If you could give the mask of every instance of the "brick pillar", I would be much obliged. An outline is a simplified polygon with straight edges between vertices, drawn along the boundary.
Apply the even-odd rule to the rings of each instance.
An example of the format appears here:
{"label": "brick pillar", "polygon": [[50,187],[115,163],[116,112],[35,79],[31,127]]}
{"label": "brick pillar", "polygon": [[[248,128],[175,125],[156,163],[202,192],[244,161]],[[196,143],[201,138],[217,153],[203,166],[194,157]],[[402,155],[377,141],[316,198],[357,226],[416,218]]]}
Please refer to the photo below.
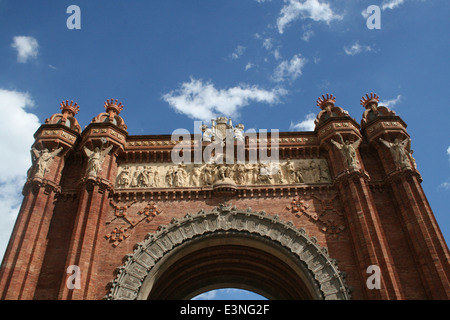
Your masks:
{"label": "brick pillar", "polygon": [[98,123],[89,125],[83,132],[83,139],[79,148],[84,151],[85,146],[90,151],[97,149],[101,152],[105,152],[104,159],[100,166],[101,170],[94,174],[90,167],[88,155],[85,154],[85,174],[83,178],[73,232],[66,262],[66,267],[74,265],[79,268],[81,284],[81,289],[69,289],[65,281],[61,283],[59,299],[73,299],[78,300],[83,299],[98,299],[96,280],[98,272],[96,255],[99,249],[99,245],[104,238],[104,231],[106,215],[109,209],[109,201],[110,193],[114,192],[115,178],[117,174],[117,156],[123,150],[126,133],[111,124]]}
{"label": "brick pillar", "polygon": [[0,299],[33,299],[46,249],[48,231],[53,214],[55,197],[60,191],[61,172],[64,167],[65,159],[72,149],[78,137],[78,133],[61,124],[47,124],[41,126],[35,134],[36,139],[32,151],[35,157],[33,165],[29,172],[27,181],[23,189],[24,199],[9,243],[0,270]]}
{"label": "brick pillar", "polygon": [[396,116],[394,112],[384,107],[378,107],[377,100],[372,102],[371,110],[366,100],[367,110],[364,114],[363,122],[363,133],[369,142],[377,151],[385,173],[386,184],[390,187],[393,199],[398,210],[398,214],[406,234],[408,243],[413,252],[413,256],[426,294],[430,299],[450,299],[450,256],[449,251],[420,183],[421,177],[415,166],[415,162],[410,152],[410,139],[406,129],[406,125],[400,117]]}
{"label": "brick pillar", "polygon": [[[359,151],[359,145],[366,143],[360,133],[359,126],[342,108],[334,106],[335,98],[328,96],[318,100],[318,104],[323,110],[316,121],[316,127],[321,147],[328,155],[328,159],[334,179],[336,185],[345,210],[345,214],[354,250],[360,276],[360,280],[363,285],[363,296],[368,299],[401,299],[403,295],[392,261],[391,254],[384,235],[380,220],[369,185],[370,178],[364,167]],[[367,273],[367,268],[372,265],[377,265],[381,271],[381,289],[369,289],[366,285],[367,278],[371,275]],[[354,153],[348,156],[344,150],[348,145],[353,145]]]}

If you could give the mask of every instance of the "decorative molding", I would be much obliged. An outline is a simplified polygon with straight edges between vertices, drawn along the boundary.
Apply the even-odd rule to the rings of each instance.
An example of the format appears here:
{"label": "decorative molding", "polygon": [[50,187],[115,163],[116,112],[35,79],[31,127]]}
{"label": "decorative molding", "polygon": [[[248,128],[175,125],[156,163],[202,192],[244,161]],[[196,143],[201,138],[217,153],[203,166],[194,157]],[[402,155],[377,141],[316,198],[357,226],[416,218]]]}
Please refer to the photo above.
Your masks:
{"label": "decorative molding", "polygon": [[289,159],[278,164],[273,163],[237,164],[203,164],[199,165],[193,164],[185,165],[161,164],[151,163],[139,165],[126,163],[119,165],[116,181],[116,189],[127,189],[140,188],[144,189],[153,188],[207,187],[223,181],[228,180],[237,185],[247,186],[252,185],[286,185],[323,183],[328,184],[332,183],[327,161],[324,159],[301,159],[289,160]]}
{"label": "decorative molding", "polygon": [[117,300],[135,300],[146,277],[155,265],[167,254],[181,244],[198,237],[220,231],[238,231],[257,235],[276,242],[289,250],[295,258],[304,263],[316,281],[325,300],[345,300],[351,298],[350,290],[344,279],[345,275],[339,271],[336,261],[328,256],[328,250],[319,246],[316,238],[307,236],[304,229],[296,229],[291,222],[284,222],[277,216],[268,215],[263,211],[254,213],[249,207],[246,211],[238,210],[235,206],[222,205],[210,211],[201,210],[196,214],[188,214],[182,219],[173,219],[169,225],[159,227],[157,232],[153,234],[148,234],[144,242],[136,244],[134,252],[126,257],[125,264],[118,268],[118,273],[116,277],[110,284],[110,292],[104,299]]}
{"label": "decorative molding", "polygon": [[343,214],[339,210],[335,208],[334,201],[337,195],[331,196],[333,197],[322,198],[315,195],[312,195],[307,198],[298,196],[291,201],[290,206],[285,207],[298,218],[300,218],[305,215],[318,225],[320,230],[325,233],[337,235],[341,233],[345,228],[344,222],[342,218]]}
{"label": "decorative molding", "polygon": [[[181,144],[191,145],[195,145],[199,140],[169,140],[171,139],[163,140],[153,140],[145,140],[127,141],[127,147],[142,147],[153,146],[151,147],[165,146]],[[259,138],[255,139],[248,139],[249,146],[250,145],[262,143],[274,143],[283,144],[312,143],[316,143],[317,141],[316,137],[290,137],[262,139]],[[347,124],[343,126],[348,126]]]}
{"label": "decorative molding", "polygon": [[129,234],[125,232],[129,229],[127,228],[119,227],[121,228],[116,228],[112,230],[110,234],[105,236],[105,238],[110,240],[110,242],[112,242],[114,247],[116,247],[124,240],[129,237]]}
{"label": "decorative molding", "polygon": [[[120,206],[115,204],[110,199],[110,204],[114,209],[114,217],[109,221],[105,224],[114,229],[104,237],[112,242],[113,242],[113,246],[116,247],[124,240],[128,237],[128,233],[123,237],[116,237],[118,232],[114,232],[114,230],[122,230],[119,232],[124,232],[132,229],[138,225],[143,221],[150,222],[153,218],[162,213],[162,210],[159,209],[155,202],[150,202],[142,209],[137,211],[135,210],[130,210],[130,208],[138,201],[134,201],[129,204],[124,206]],[[124,221],[127,226],[123,225]]]}

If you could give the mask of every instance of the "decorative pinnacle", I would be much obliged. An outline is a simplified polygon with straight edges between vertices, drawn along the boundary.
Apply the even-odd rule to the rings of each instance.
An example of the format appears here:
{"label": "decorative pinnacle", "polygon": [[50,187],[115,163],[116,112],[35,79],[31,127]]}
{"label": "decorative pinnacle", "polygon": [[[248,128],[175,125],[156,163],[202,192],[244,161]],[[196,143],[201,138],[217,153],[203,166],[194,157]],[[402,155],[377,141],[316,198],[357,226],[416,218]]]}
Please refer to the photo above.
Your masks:
{"label": "decorative pinnacle", "polygon": [[68,100],[67,100],[65,101],[64,101],[60,104],[61,108],[63,114],[68,113],[69,113],[73,116],[77,114],[79,111],[79,107],[76,102],[70,101],[70,105]]}
{"label": "decorative pinnacle", "polygon": [[323,97],[319,97],[317,101],[317,106],[319,106],[323,111],[327,106],[333,107],[335,102],[336,102],[336,97],[332,94],[328,94],[327,92],[326,96],[324,95],[321,96]]}
{"label": "decorative pinnacle", "polygon": [[378,106],[379,98],[380,97],[373,93],[371,93],[369,94],[371,95],[367,94],[361,98],[360,103],[363,106],[367,109],[373,103],[375,103],[376,106]]}
{"label": "decorative pinnacle", "polygon": [[114,102],[114,99],[109,99],[111,100],[107,100],[104,104],[104,106],[106,110],[106,112],[111,114],[112,111],[118,115],[123,109],[123,107],[122,102],[119,102],[119,104],[117,98]]}

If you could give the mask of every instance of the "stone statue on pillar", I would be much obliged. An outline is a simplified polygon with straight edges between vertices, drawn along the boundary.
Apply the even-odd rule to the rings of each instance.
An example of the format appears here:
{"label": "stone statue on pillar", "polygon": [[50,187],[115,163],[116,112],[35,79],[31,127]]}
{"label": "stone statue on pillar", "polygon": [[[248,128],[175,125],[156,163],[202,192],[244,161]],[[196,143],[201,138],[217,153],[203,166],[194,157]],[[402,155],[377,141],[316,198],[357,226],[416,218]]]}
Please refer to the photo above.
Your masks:
{"label": "stone statue on pillar", "polygon": [[336,140],[331,139],[331,143],[337,147],[341,152],[344,157],[349,168],[350,169],[358,169],[359,167],[359,162],[357,158],[357,155],[356,150],[359,146],[361,142],[360,138],[356,141],[352,143],[350,143],[348,139],[344,142],[342,135],[338,133],[337,135],[338,135],[340,139],[340,143],[335,141]]}
{"label": "stone statue on pillar", "polygon": [[43,178],[43,177],[55,156],[56,156],[60,153],[63,148],[61,146],[60,148],[55,150],[51,152],[46,148],[40,151],[32,147],[32,151],[35,157],[36,165],[37,169],[35,177]]}
{"label": "stone statue on pillar", "polygon": [[401,167],[411,167],[410,156],[410,152],[408,149],[408,143],[409,145],[411,139],[407,138],[402,141],[400,141],[397,137],[393,142],[389,142],[381,138],[380,137],[380,142],[384,144],[387,148],[388,147],[393,157],[396,164],[397,165]]}
{"label": "stone statue on pillar", "polygon": [[101,170],[101,166],[106,156],[110,151],[114,145],[110,145],[110,146],[103,150],[99,150],[101,149],[97,147],[92,151],[90,150],[86,147],[84,147],[85,154],[87,155],[88,159],[88,164],[87,175],[89,176],[96,177],[97,175]]}

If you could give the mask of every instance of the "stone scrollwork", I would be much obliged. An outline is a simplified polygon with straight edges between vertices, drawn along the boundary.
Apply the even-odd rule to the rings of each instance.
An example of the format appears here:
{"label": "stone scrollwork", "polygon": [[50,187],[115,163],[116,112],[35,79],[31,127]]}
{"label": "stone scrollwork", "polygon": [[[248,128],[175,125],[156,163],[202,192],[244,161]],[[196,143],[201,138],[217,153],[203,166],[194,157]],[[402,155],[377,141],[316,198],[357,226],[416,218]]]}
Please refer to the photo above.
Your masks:
{"label": "stone scrollwork", "polygon": [[137,298],[145,279],[155,265],[167,254],[180,245],[198,237],[222,231],[229,231],[242,232],[255,235],[275,242],[283,246],[293,255],[293,259],[297,259],[305,264],[319,288],[323,299],[330,300],[345,300],[351,298],[350,291],[344,280],[345,275],[340,272],[335,260],[330,258],[327,249],[319,246],[316,239],[308,237],[304,229],[296,229],[291,222],[284,222],[276,216],[269,215],[264,212],[253,212],[250,208],[242,211],[233,206],[223,205],[208,211],[202,210],[195,214],[188,214],[182,219],[173,219],[169,225],[160,227],[156,233],[149,234],[144,241],[136,245],[133,253],[126,256],[125,264],[118,268],[118,275],[110,284],[110,292],[104,299],[119,300],[133,300]]}
{"label": "stone scrollwork", "polygon": [[281,161],[277,163],[247,163],[225,164],[204,163],[200,164],[181,164],[177,165],[169,164],[159,164],[151,163],[138,165],[124,164],[120,165],[116,181],[116,188],[162,188],[211,186],[220,181],[230,181],[237,185],[271,185],[294,184],[327,183],[331,183],[331,178],[328,167],[328,162],[324,159],[300,159],[292,160],[288,159],[285,161]]}

